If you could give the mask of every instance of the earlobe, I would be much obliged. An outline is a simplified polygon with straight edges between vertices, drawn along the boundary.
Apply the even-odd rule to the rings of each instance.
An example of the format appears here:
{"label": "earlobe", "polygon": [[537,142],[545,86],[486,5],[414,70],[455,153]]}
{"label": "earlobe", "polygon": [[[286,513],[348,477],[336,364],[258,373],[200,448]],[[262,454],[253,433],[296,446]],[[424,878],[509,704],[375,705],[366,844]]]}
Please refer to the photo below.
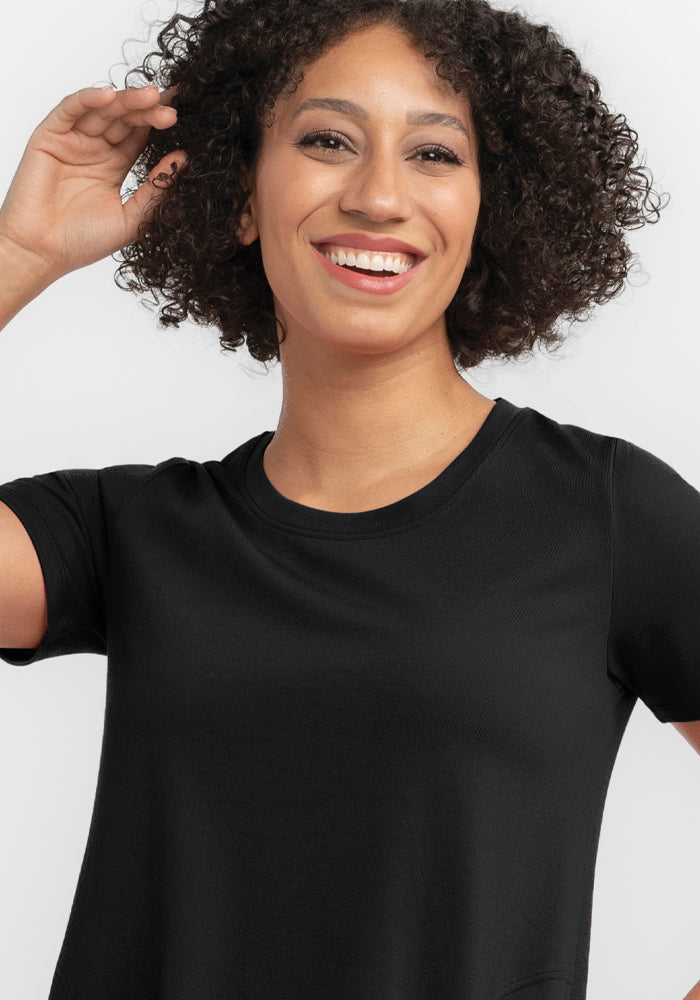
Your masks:
{"label": "earlobe", "polygon": [[249,204],[247,204],[240,218],[236,231],[237,238],[241,244],[247,246],[252,244],[257,239],[259,234],[253,214]]}

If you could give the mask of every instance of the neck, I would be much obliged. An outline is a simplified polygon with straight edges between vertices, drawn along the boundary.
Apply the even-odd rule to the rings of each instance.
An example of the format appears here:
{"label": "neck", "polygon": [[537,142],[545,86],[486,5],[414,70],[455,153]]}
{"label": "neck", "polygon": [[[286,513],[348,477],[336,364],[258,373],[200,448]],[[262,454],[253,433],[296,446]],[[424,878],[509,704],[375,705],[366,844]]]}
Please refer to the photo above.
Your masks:
{"label": "neck", "polygon": [[283,401],[278,428],[264,455],[265,470],[271,482],[284,495],[310,504],[311,499],[356,497],[382,489],[382,483],[400,483],[434,468],[443,468],[464,448],[493,406],[493,401],[473,389],[455,369],[446,339],[439,346],[403,355],[336,354],[304,344],[303,357],[297,359],[291,341],[282,343]]}

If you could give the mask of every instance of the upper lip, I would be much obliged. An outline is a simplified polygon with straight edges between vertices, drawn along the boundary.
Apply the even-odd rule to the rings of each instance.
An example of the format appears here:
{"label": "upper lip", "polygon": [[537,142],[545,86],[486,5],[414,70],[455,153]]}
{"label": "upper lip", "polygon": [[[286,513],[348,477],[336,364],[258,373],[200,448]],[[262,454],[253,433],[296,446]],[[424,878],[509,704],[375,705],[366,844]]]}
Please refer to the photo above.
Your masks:
{"label": "upper lip", "polygon": [[404,253],[412,255],[421,260],[428,256],[416,247],[397,239],[389,237],[370,236],[365,233],[340,233],[318,240],[312,241],[314,246],[319,246],[325,244],[335,244],[379,253],[383,252]]}

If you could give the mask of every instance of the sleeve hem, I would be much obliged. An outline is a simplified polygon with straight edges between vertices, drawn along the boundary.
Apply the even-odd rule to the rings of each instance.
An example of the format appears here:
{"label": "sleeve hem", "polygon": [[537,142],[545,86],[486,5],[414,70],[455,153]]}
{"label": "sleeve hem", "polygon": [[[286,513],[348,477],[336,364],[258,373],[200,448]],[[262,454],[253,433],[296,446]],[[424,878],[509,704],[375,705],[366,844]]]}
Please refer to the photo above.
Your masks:
{"label": "sleeve hem", "polygon": [[32,542],[41,566],[47,602],[47,628],[40,644],[36,649],[23,650],[27,653],[32,653],[33,658],[50,643],[56,643],[64,629],[60,621],[56,621],[57,613],[56,608],[60,603],[60,597],[65,592],[66,582],[63,564],[50,533],[41,515],[27,498],[17,493],[10,484],[0,487],[0,499],[12,510],[22,523]]}
{"label": "sleeve hem", "polygon": [[686,722],[691,722],[700,721],[700,705],[694,707],[691,705],[675,705],[657,706],[646,702],[647,706],[661,723]]}

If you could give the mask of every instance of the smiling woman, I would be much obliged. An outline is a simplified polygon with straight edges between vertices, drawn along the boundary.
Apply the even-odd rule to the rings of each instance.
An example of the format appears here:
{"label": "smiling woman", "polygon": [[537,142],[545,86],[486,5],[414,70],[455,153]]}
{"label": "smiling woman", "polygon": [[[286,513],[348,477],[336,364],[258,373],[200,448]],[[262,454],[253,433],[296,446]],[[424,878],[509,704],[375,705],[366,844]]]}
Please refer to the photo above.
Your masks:
{"label": "smiling woman", "polygon": [[[198,18],[175,15],[159,35],[159,47],[129,76],[177,88],[178,123],[166,135],[155,131],[134,172],[141,183],[174,143],[189,151],[190,162],[159,206],[148,232],[125,251],[119,279],[123,287],[163,295],[162,324],[174,326],[187,317],[219,328],[225,350],[244,344],[258,361],[280,359],[279,341],[287,323],[276,311],[273,286],[264,270],[265,240],[242,246],[237,223],[248,207],[252,177],[264,151],[291,143],[285,165],[326,188],[352,176],[351,200],[362,190],[370,170],[405,197],[437,198],[441,216],[451,215],[451,231],[462,230],[464,257],[442,290],[449,349],[462,371],[488,358],[515,358],[540,345],[553,350],[564,338],[561,320],[587,320],[591,309],[621,293],[632,258],[624,231],[658,219],[661,202],[637,156],[636,134],[623,116],[609,112],[596,81],[550,27],[530,23],[518,13],[494,10],[483,0],[460,2],[385,0],[208,2]],[[351,30],[364,35],[344,49],[347,78],[333,73],[334,50]],[[383,236],[394,235],[398,217],[375,218],[372,228]],[[392,28],[397,39],[390,68],[383,46]],[[420,292],[415,282],[403,301],[428,290],[430,267],[426,267]],[[402,188],[395,188],[395,163],[401,163]],[[365,51],[361,73],[350,63]],[[438,254],[443,278],[449,261]],[[384,26],[378,33],[366,33],[371,25]]]}
{"label": "smiling woman", "polygon": [[[240,444],[222,459],[54,471],[0,485],[0,658],[18,666],[75,652],[108,656],[104,739],[91,828],[49,1000],[186,1000],[232,996],[260,1000],[584,1000],[596,854],[608,782],[632,708],[640,698],[660,721],[695,727],[700,716],[700,494],[669,465],[640,447],[477,392],[461,374],[489,356],[514,357],[560,340],[559,319],[577,317],[622,289],[631,257],[624,231],[659,217],[659,200],[636,156],[635,134],[621,115],[610,115],[595,81],[551,29],[472,0],[206,0],[198,17],[175,16],[159,36],[159,59],[133,71],[167,89],[81,90],[63,100],[34,133],[0,213],[0,314],[5,319],[55,278],[121,248],[127,289],[164,294],[163,324],[191,318],[218,328],[223,347],[281,363],[284,395],[279,426]],[[141,185],[123,204],[121,187],[131,168]]]}
{"label": "smiling woman", "polygon": [[[274,122],[265,131],[238,237],[246,247],[259,240],[265,274],[272,290],[275,314],[288,335],[282,348],[287,369],[319,349],[374,355],[412,351],[438,342],[452,372],[452,385],[463,386],[449,358],[444,315],[469,262],[480,202],[478,165],[470,151],[467,126],[455,130],[451,122],[471,119],[468,103],[436,76],[433,66],[419,55],[409,37],[388,24],[356,30],[309,65],[292,96],[276,101]],[[364,232],[338,233],[334,230],[341,218],[354,220]],[[355,100],[329,98],[340,89]],[[279,439],[268,455],[271,462],[280,445]]]}

